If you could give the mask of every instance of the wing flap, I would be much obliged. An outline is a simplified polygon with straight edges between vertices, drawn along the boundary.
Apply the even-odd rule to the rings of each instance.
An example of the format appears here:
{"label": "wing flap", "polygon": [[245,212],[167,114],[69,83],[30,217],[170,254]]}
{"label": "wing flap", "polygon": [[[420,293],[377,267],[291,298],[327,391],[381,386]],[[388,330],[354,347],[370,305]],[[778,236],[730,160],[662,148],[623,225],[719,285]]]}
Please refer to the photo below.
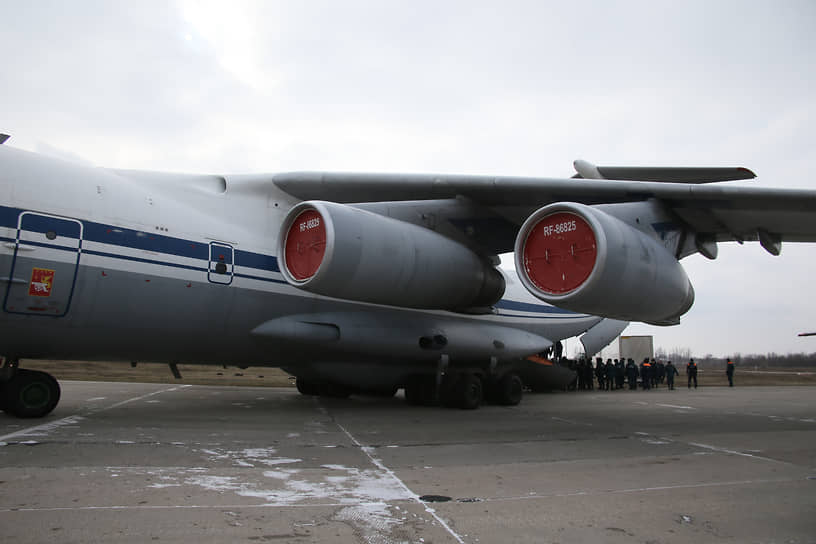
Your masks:
{"label": "wing flap", "polygon": [[757,176],[749,169],[742,167],[642,167],[620,166],[596,166],[586,161],[576,160],[573,165],[578,173],[572,178],[583,179],[598,179],[659,182],[700,184],[718,182],[753,179]]}

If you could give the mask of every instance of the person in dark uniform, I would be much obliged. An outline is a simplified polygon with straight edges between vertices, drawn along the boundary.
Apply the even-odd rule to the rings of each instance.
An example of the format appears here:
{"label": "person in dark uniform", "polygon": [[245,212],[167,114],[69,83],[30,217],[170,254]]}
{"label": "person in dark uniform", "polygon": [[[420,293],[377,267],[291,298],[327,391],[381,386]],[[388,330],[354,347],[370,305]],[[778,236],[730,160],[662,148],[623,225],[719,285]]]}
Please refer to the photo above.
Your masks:
{"label": "person in dark uniform", "polygon": [[656,386],[664,383],[665,373],[665,367],[662,361],[658,360],[655,366],[655,372],[656,378],[655,382]]}
{"label": "person in dark uniform", "polygon": [[643,376],[645,371],[644,368],[644,362],[646,361],[642,361],[638,366],[638,374],[641,379],[641,388],[645,390],[645,386],[643,384]]}
{"label": "person in dark uniform", "polygon": [[691,384],[693,379],[695,390],[697,387],[697,366],[692,357],[687,365],[687,370],[686,368],[688,379],[688,388],[691,388]]}
{"label": "person in dark uniform", "polygon": [[640,371],[641,377],[641,382],[643,390],[647,390],[651,389],[651,382],[652,376],[651,365],[648,358],[645,358],[641,365]]}
{"label": "person in dark uniform", "polygon": [[605,384],[604,380],[605,374],[605,368],[603,364],[601,357],[597,358],[596,359],[594,373],[598,383],[598,389],[603,391]]}
{"label": "person in dark uniform", "polygon": [[670,360],[665,366],[665,376],[668,389],[673,390],[674,388],[674,377],[679,374],[679,373]]}
{"label": "person in dark uniform", "polygon": [[627,378],[630,391],[631,390],[636,390],[637,386],[638,370],[637,366],[635,364],[633,359],[629,358],[627,362],[626,371]]}
{"label": "person in dark uniform", "polygon": [[611,359],[607,359],[606,366],[605,365],[606,390],[611,391],[615,389],[615,367],[613,364]]}
{"label": "person in dark uniform", "polygon": [[657,388],[657,364],[655,359],[651,357],[650,364],[650,376],[651,374],[650,387],[653,388]]}
{"label": "person in dark uniform", "polygon": [[615,361],[616,369],[616,389],[622,389],[626,378],[625,369],[623,358]]}
{"label": "person in dark uniform", "polygon": [[733,387],[733,377],[735,368],[733,363],[730,358],[727,361],[727,364],[726,373],[729,383],[729,387]]}
{"label": "person in dark uniform", "polygon": [[585,385],[588,390],[593,390],[594,388],[593,370],[592,361],[588,358],[585,370]]}
{"label": "person in dark uniform", "polygon": [[586,388],[585,383],[585,368],[587,364],[583,358],[578,360],[576,372],[577,372],[577,390],[583,390]]}

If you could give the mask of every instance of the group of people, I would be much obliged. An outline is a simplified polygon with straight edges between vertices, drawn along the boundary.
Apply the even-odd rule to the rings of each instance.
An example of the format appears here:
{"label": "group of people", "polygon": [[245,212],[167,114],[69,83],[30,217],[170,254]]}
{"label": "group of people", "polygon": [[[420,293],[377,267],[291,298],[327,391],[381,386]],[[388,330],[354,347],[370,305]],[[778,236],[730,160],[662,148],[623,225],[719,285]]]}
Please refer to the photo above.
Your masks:
{"label": "group of people", "polygon": [[[668,389],[674,390],[675,379],[680,373],[671,361],[664,363],[653,358],[645,358],[638,366],[632,358],[626,359],[608,359],[604,363],[602,358],[597,357],[593,366],[592,361],[587,359],[569,360],[566,365],[577,374],[575,380],[568,386],[568,390],[594,390],[597,381],[597,390],[614,390],[627,388],[635,391],[640,384],[641,389],[646,390],[657,388],[665,383]],[[686,366],[686,374],[689,389],[698,387],[698,369],[694,359],[690,359]],[[730,386],[733,386],[734,365],[729,358],[726,372]]]}

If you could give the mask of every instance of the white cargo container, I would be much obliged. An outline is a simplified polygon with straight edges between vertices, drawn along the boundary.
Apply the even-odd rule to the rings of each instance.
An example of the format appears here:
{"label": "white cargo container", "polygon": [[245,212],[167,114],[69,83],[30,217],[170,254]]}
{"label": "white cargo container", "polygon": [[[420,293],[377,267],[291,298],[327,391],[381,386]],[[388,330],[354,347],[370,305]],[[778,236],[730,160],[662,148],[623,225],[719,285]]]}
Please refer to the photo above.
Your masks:
{"label": "white cargo container", "polygon": [[636,364],[640,364],[646,356],[651,359],[654,355],[653,336],[619,336],[619,356],[625,360],[630,358],[634,360]]}

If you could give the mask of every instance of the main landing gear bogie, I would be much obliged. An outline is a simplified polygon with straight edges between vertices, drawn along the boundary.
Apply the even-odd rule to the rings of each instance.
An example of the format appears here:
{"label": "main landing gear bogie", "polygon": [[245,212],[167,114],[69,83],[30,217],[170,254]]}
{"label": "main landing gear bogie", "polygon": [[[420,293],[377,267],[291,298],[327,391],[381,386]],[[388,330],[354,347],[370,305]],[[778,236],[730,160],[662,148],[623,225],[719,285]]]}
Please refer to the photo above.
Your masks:
{"label": "main landing gear bogie", "polygon": [[405,385],[405,397],[407,402],[412,405],[430,405],[441,404],[447,407],[470,410],[475,409],[485,402],[506,406],[514,406],[520,403],[523,393],[523,384],[521,379],[517,374],[510,372],[498,377],[487,377],[479,373],[471,372],[446,373],[437,384],[437,379],[433,376],[422,375],[409,378]]}
{"label": "main landing gear bogie", "polygon": [[514,406],[519,404],[523,396],[524,385],[521,379],[517,374],[511,372],[490,381],[489,390],[489,400],[496,404],[507,406]]}
{"label": "main landing gear bogie", "polygon": [[38,418],[49,414],[57,405],[60,399],[61,391],[59,384],[53,376],[45,372],[18,368],[7,363],[3,368],[4,374],[11,374],[9,377],[0,382],[0,408],[8,414],[20,418]]}

